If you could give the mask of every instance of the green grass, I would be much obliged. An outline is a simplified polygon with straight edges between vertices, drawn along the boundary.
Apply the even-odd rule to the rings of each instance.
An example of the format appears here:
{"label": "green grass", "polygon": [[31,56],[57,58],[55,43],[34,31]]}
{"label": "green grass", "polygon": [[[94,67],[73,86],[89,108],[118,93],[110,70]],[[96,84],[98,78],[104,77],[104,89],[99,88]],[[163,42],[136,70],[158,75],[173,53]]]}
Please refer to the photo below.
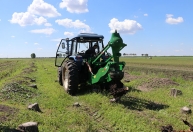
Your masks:
{"label": "green grass", "polygon": [[[168,86],[152,88],[152,90],[144,92],[136,89],[137,87],[152,78],[159,78],[168,77],[163,73],[150,72],[149,74],[136,69],[142,67],[153,67],[159,69],[169,68],[170,69],[191,69],[193,66],[193,58],[189,57],[154,57],[151,59],[146,59],[141,57],[136,58],[120,58],[126,62],[128,66],[138,67],[128,73],[132,75],[142,76],[143,77],[124,84],[131,88],[129,92],[122,99],[120,103],[109,103],[109,97],[102,93],[97,94],[95,93],[84,92],[80,95],[72,97],[65,92],[62,86],[61,86],[54,80],[57,80],[57,69],[54,65],[54,59],[22,59],[4,60],[0,59],[0,66],[5,64],[8,60],[10,64],[14,64],[14,67],[5,66],[3,72],[11,74],[8,76],[1,75],[2,79],[0,81],[0,92],[4,89],[5,85],[14,82],[25,81],[19,85],[23,88],[29,89],[28,84],[32,83],[29,78],[35,79],[38,88],[29,90],[36,94],[35,96],[27,98],[20,96],[17,92],[12,95],[12,98],[8,99],[4,96],[0,96],[1,105],[6,105],[10,107],[18,109],[18,110],[14,115],[8,116],[9,119],[0,123],[0,131],[8,131],[12,128],[16,128],[19,124],[30,121],[34,121],[39,122],[39,131],[46,132],[52,131],[65,132],[74,132],[81,131],[79,132],[100,131],[112,131],[131,132],[135,131],[154,132],[160,132],[160,126],[171,124],[176,130],[188,130],[188,127],[184,125],[181,119],[185,119],[187,116],[182,114],[179,110],[184,106],[193,106],[193,101],[192,96],[193,82],[180,77],[172,76],[170,79],[180,84],[181,85],[175,87],[183,92],[182,96],[173,97],[169,96],[170,88],[172,88]],[[28,105],[36,102],[39,104],[42,113],[31,111],[27,109]],[[78,101],[81,105],[80,107],[74,107],[73,104]],[[188,119],[192,124],[193,120],[192,115],[188,115]],[[4,113],[0,111],[0,118]],[[33,68],[33,72],[29,70]],[[9,95],[7,92],[5,95]]]}
{"label": "green grass", "polygon": [[169,65],[182,66],[186,65],[184,66],[192,66],[193,64],[193,57],[152,57],[152,59],[148,59],[147,57],[122,57],[120,60],[124,61],[128,64],[132,63],[143,64],[148,64],[155,65],[159,64],[164,65]]}

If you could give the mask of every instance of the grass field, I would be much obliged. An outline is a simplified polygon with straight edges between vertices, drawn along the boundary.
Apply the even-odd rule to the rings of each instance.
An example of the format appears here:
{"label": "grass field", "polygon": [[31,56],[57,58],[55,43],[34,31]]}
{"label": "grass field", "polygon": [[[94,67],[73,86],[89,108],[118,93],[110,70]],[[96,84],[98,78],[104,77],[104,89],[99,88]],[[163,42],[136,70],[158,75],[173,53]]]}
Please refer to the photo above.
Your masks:
{"label": "grass field", "polygon": [[[92,131],[101,132],[136,132],[140,131],[145,132],[159,132],[161,127],[166,125],[171,124],[175,130],[189,130],[188,126],[184,125],[181,119],[186,119],[193,124],[193,119],[191,114],[188,115],[181,113],[180,109],[185,106],[192,108],[193,102],[192,96],[193,94],[193,73],[193,57],[154,57],[151,59],[140,57],[135,57],[131,58],[122,58],[120,59],[126,62],[125,73],[125,78],[121,81],[130,88],[129,92],[123,97],[119,103],[109,103],[109,96],[102,93],[92,93],[89,89],[81,90],[81,94],[75,96],[71,96],[65,93],[62,86],[61,87],[57,81],[57,69],[54,65],[54,59],[50,58],[38,59],[0,59],[0,131],[5,132],[9,132],[16,128],[22,123],[30,121],[34,121],[39,123],[38,127],[40,132],[88,132]],[[35,112],[27,109],[28,105],[36,102],[38,103],[42,112]],[[170,96],[170,88],[175,88],[182,91],[182,95],[175,97]],[[28,86],[35,83],[37,86],[37,90]],[[73,104],[78,101],[81,107],[74,107]],[[35,82],[31,81],[35,79]]]}

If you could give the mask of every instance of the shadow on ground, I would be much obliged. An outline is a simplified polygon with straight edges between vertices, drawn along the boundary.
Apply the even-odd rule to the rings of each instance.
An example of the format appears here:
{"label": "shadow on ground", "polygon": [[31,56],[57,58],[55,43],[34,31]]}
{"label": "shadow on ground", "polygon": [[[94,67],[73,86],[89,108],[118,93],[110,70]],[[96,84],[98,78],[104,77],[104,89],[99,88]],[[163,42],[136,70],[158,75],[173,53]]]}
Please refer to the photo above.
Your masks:
{"label": "shadow on ground", "polygon": [[122,97],[121,101],[118,103],[122,104],[127,108],[133,110],[143,111],[144,109],[155,110],[159,110],[164,109],[169,107],[168,105],[157,103],[147,100],[143,99],[141,99],[134,97],[128,97],[124,96],[126,97]]}
{"label": "shadow on ground", "polygon": [[7,127],[9,126],[4,126],[0,125],[0,131],[3,132],[21,132],[21,131],[11,128]]}

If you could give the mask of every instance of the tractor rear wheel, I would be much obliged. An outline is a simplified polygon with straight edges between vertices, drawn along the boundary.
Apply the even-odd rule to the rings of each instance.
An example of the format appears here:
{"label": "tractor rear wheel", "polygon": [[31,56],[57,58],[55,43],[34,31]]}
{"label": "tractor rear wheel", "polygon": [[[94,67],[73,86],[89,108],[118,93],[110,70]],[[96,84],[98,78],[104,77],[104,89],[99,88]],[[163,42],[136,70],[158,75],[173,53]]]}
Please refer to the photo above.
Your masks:
{"label": "tractor rear wheel", "polygon": [[63,86],[66,92],[71,95],[75,95],[78,89],[78,70],[77,66],[75,62],[71,61],[67,60],[69,61],[64,62],[64,65],[62,69],[62,78]]}
{"label": "tractor rear wheel", "polygon": [[57,70],[58,74],[58,81],[61,86],[63,86],[62,77],[62,71],[60,70],[64,67],[58,67],[58,72]]}

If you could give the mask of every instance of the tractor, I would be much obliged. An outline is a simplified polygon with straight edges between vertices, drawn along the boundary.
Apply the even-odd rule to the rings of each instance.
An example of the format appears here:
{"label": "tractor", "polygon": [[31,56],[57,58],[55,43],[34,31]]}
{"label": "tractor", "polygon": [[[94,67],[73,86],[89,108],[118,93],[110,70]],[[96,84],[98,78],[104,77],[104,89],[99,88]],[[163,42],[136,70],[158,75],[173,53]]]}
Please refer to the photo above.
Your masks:
{"label": "tractor", "polygon": [[[120,51],[127,45],[124,44],[122,39],[116,30],[112,35],[110,40],[105,47],[103,43],[104,36],[92,33],[81,33],[75,37],[71,39],[67,38],[61,40],[56,53],[55,66],[58,67],[58,78],[59,84],[63,87],[66,92],[72,96],[78,94],[78,90],[81,85],[89,85],[93,89],[107,90],[113,97],[112,101],[118,101],[128,91],[128,87],[125,87],[121,81],[124,76],[123,69],[125,65],[125,62],[120,62],[119,59],[121,55]],[[95,54],[88,52],[94,45],[97,46],[95,50]],[[106,52],[110,48],[112,49],[112,53]]]}

